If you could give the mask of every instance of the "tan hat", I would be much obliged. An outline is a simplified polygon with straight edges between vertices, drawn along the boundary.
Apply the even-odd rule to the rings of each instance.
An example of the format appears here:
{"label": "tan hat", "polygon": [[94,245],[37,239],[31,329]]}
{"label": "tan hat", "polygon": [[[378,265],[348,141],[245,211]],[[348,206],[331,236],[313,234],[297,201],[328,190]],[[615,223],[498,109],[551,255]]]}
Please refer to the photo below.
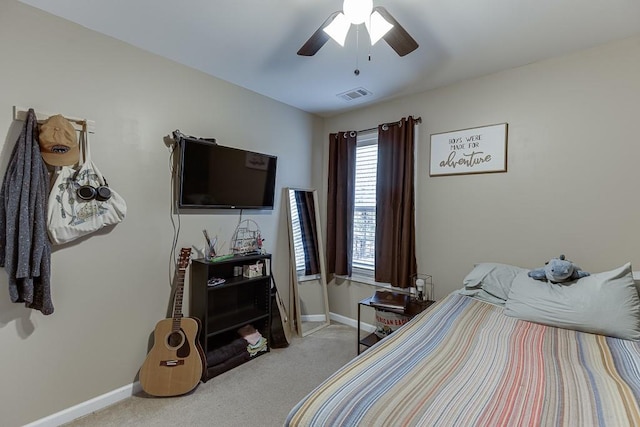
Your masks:
{"label": "tan hat", "polygon": [[47,121],[40,126],[39,135],[39,142],[41,154],[44,161],[49,165],[56,166],[75,165],[79,160],[79,148],[76,135],[76,131],[73,125],[65,118],[61,115],[55,115],[50,117]]}

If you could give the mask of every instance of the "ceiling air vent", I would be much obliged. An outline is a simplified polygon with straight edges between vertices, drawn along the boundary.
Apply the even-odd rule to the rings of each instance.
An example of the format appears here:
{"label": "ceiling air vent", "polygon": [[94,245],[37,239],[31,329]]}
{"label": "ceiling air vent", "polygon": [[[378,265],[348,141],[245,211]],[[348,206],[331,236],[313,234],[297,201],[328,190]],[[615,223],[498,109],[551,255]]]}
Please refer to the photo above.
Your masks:
{"label": "ceiling air vent", "polygon": [[337,95],[339,97],[347,101],[353,101],[353,100],[372,95],[372,92],[368,91],[368,90],[361,87],[354,89],[342,93]]}

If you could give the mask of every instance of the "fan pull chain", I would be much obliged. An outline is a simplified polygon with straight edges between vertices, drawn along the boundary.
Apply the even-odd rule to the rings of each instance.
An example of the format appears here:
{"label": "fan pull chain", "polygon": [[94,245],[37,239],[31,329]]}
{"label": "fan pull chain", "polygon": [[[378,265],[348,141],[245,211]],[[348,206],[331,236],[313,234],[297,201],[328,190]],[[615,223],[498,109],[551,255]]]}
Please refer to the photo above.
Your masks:
{"label": "fan pull chain", "polygon": [[[371,51],[372,47],[371,38],[371,34],[368,34],[370,43],[368,43],[368,61],[371,62]],[[369,28],[371,29],[372,28],[371,23],[371,13],[368,17]]]}
{"label": "fan pull chain", "polygon": [[357,77],[360,73],[360,72],[358,64],[359,42],[359,31],[360,25],[357,25],[356,28],[356,67],[354,71],[354,73]]}

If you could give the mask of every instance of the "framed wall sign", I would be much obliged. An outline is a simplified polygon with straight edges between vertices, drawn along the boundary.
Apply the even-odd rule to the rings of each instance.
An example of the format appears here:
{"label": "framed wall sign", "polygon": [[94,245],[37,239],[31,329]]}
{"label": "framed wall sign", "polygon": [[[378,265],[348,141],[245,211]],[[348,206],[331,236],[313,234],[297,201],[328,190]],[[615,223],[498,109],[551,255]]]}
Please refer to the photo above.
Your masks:
{"label": "framed wall sign", "polygon": [[503,172],[507,172],[507,134],[508,126],[506,122],[501,124],[491,125],[436,134],[431,134],[430,147],[430,176]]}

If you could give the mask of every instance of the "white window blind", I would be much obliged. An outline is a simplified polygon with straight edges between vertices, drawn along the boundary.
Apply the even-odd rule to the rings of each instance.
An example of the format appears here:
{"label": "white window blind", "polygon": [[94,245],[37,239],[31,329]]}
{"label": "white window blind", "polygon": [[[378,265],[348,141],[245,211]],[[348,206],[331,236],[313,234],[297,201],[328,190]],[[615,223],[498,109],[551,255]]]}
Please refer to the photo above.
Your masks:
{"label": "white window blind", "polygon": [[352,264],[355,269],[361,269],[373,272],[375,265],[376,188],[377,156],[377,130],[372,132],[358,135],[356,153],[355,188],[355,203],[353,227],[353,241]]}
{"label": "white window blind", "polygon": [[296,270],[304,272],[305,268],[304,247],[303,248],[302,236],[300,226],[299,216],[295,195],[293,190],[289,190],[290,200],[289,200],[291,209],[292,221],[293,241],[295,254],[295,258]]}

